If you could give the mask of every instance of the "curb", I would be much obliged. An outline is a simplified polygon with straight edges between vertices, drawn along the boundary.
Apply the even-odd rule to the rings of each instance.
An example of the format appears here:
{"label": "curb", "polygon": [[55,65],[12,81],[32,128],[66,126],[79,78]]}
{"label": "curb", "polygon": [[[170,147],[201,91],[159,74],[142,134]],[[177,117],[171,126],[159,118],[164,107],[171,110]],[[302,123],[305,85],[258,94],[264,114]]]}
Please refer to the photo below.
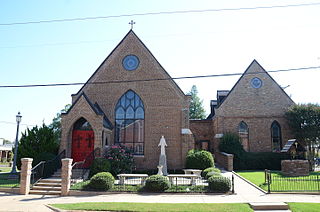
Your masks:
{"label": "curb", "polygon": [[235,172],[233,170],[232,173],[249,184],[259,190],[265,194],[270,194],[264,190],[251,182],[244,178]]}

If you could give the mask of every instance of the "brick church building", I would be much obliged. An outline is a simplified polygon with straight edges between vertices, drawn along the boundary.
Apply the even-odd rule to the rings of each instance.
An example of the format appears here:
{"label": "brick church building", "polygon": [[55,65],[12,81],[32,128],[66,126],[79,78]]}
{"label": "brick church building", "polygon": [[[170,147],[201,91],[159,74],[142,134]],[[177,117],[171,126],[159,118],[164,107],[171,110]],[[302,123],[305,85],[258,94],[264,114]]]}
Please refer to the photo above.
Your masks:
{"label": "brick church building", "polygon": [[260,65],[254,60],[230,91],[217,91],[217,100],[211,100],[211,113],[207,120],[189,120],[188,114],[189,110],[190,96],[185,95],[149,50],[131,29],[123,39],[103,62],[78,92],[72,95],[72,105],[68,112],[62,115],[62,135],[60,147],[60,151],[66,150],[67,156],[73,158],[75,162],[83,160],[95,149],[118,144],[126,146],[133,150],[136,165],[138,169],[156,169],[159,161],[160,148],[158,146],[161,136],[165,135],[167,146],[166,151],[168,163],[168,169],[182,169],[185,164],[185,158],[187,151],[195,147],[205,149],[213,152],[218,151],[219,136],[228,131],[238,132],[246,151],[278,151],[290,137],[290,132],[283,116],[286,109],[295,103]]}

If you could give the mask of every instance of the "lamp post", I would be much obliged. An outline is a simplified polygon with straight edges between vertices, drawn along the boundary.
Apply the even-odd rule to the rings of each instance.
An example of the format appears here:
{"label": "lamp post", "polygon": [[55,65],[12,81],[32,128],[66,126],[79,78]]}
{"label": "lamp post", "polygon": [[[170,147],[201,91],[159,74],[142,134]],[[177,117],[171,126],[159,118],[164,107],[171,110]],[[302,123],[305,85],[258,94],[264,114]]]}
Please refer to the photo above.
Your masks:
{"label": "lamp post", "polygon": [[17,173],[16,168],[17,153],[18,145],[18,139],[19,129],[19,125],[21,121],[22,115],[21,117],[20,112],[18,112],[17,116],[16,114],[17,129],[16,133],[15,146],[14,157],[12,169],[11,173],[13,174]]}

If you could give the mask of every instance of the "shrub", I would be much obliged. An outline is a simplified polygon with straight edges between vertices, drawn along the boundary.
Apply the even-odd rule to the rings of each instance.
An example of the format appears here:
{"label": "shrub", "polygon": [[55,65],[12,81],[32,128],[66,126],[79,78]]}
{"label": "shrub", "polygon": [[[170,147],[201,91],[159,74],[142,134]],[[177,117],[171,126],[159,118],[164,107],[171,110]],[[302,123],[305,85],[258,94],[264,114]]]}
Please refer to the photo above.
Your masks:
{"label": "shrub", "polygon": [[241,157],[241,155],[245,152],[239,138],[238,134],[229,132],[226,132],[221,139],[219,144],[219,148],[220,152],[225,152],[231,154],[232,154],[235,156]]}
{"label": "shrub", "polygon": [[111,173],[107,172],[101,172],[93,176],[90,180],[89,185],[88,183],[89,188],[91,188],[97,190],[106,191],[112,188],[114,184],[115,179],[114,178]]}
{"label": "shrub", "polygon": [[221,177],[211,176],[208,180],[209,187],[210,191],[217,192],[228,192],[230,190],[231,186],[231,184],[230,179],[229,179],[225,177],[219,176]]}
{"label": "shrub", "polygon": [[110,162],[112,169],[111,168],[111,173],[115,176],[120,173],[131,173],[133,168],[134,168],[134,161],[132,151],[124,146],[113,145],[106,150],[105,154],[105,158]]}
{"label": "shrub", "polygon": [[221,173],[220,169],[212,167],[208,168],[202,171],[201,175],[203,175],[201,176],[207,179],[206,175],[209,173],[213,172],[216,173]]}
{"label": "shrub", "polygon": [[167,177],[158,175],[152,175],[146,179],[145,189],[149,191],[156,192],[162,192],[170,188],[170,183]]}
{"label": "shrub", "polygon": [[212,172],[207,173],[207,176],[206,174],[205,179],[208,179],[213,176],[216,177],[221,177],[222,176],[221,173],[212,171]]}
{"label": "shrub", "polygon": [[189,151],[186,157],[186,168],[193,169],[200,169],[202,170],[210,167],[214,167],[214,160],[212,155],[210,152],[203,150],[195,150],[193,149]]}
{"label": "shrub", "polygon": [[107,159],[103,158],[95,158],[93,162],[90,167],[90,169],[89,178],[90,178],[96,174],[100,172],[109,172],[111,167],[110,163]]}

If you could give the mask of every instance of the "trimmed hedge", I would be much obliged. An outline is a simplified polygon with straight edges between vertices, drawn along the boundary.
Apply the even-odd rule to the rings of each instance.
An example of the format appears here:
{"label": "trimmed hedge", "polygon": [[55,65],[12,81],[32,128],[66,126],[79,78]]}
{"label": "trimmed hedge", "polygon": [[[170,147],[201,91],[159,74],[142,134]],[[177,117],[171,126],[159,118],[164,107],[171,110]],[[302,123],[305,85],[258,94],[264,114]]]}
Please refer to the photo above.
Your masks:
{"label": "trimmed hedge", "polygon": [[152,175],[146,179],[146,182],[144,187],[147,191],[158,192],[162,192],[170,188],[170,183],[167,177],[159,175]]}
{"label": "trimmed hedge", "polygon": [[227,178],[222,176],[211,176],[208,180],[209,187],[210,191],[217,192],[226,192],[230,191],[231,188],[231,184],[230,179]]}
{"label": "trimmed hedge", "polygon": [[212,167],[211,167],[209,168],[208,168],[202,171],[201,176],[205,178],[206,178],[206,175],[211,172],[221,173],[220,169]]}
{"label": "trimmed hedge", "polygon": [[275,170],[281,170],[281,160],[290,159],[290,155],[281,153],[269,152],[245,152],[241,143],[238,135],[234,133],[227,132],[223,136],[219,145],[219,151],[224,152],[234,155],[233,166],[234,170],[262,170],[266,169]]}
{"label": "trimmed hedge", "polygon": [[111,166],[110,162],[107,159],[103,158],[95,158],[92,164],[91,163],[89,177],[90,178],[96,174],[102,172],[110,172]]}
{"label": "trimmed hedge", "polygon": [[106,191],[112,188],[114,184],[115,179],[114,178],[111,173],[107,172],[100,172],[92,177],[88,185],[89,188],[102,191]]}
{"label": "trimmed hedge", "polygon": [[212,155],[210,152],[203,150],[198,150],[192,149],[187,153],[186,160],[186,168],[193,169],[199,169],[203,170],[210,167],[214,167],[214,160]]}

